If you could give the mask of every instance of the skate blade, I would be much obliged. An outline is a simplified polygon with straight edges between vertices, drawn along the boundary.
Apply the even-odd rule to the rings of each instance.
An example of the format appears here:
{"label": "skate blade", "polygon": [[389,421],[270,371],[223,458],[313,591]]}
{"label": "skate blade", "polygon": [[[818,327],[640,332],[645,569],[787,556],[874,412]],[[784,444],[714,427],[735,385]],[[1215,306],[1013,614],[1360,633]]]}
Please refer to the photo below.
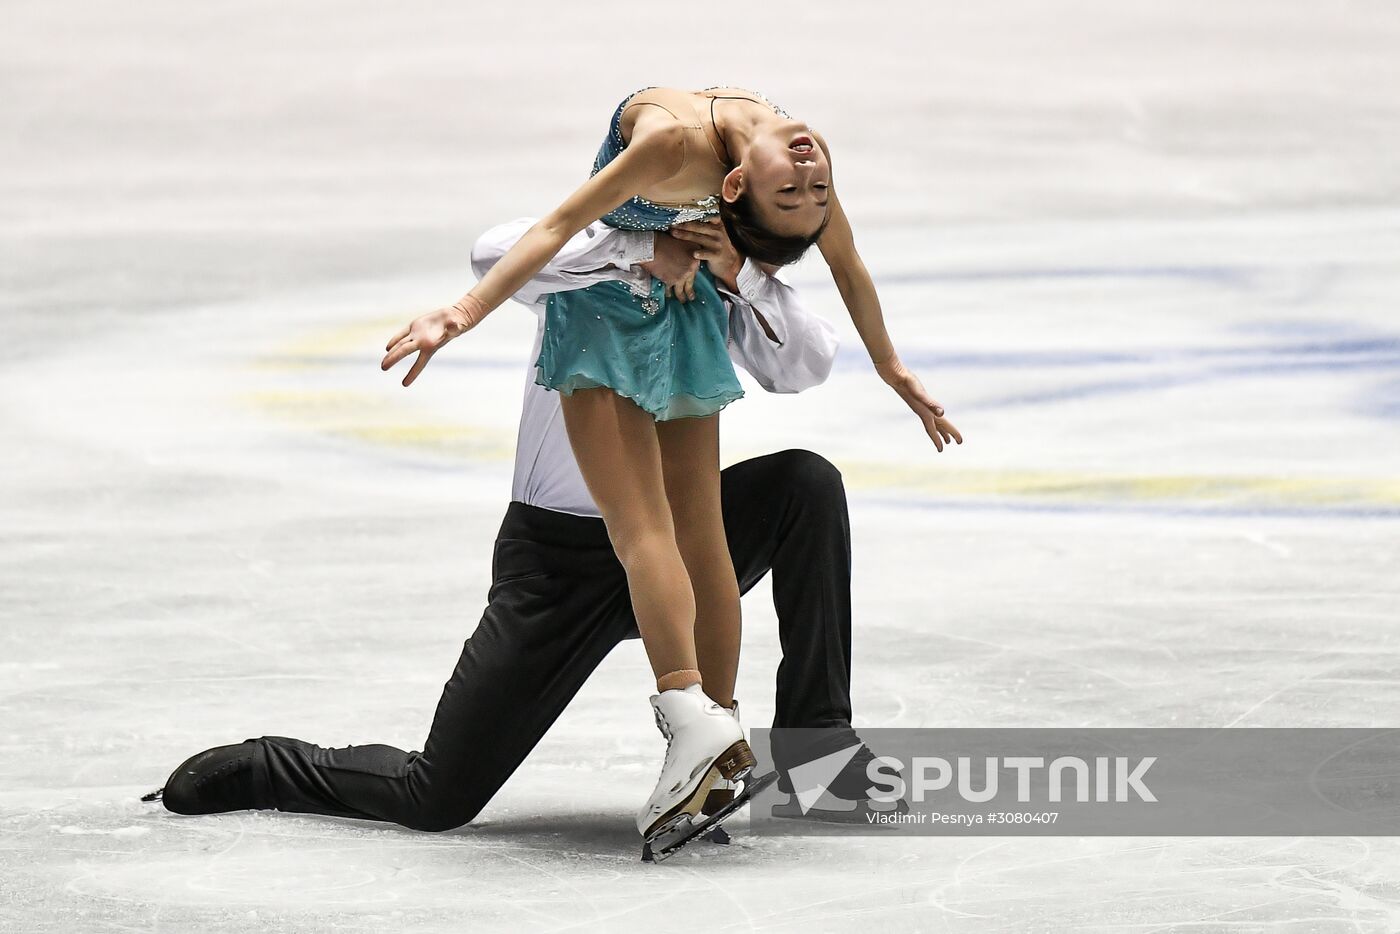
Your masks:
{"label": "skate blade", "polygon": [[164,787],[160,788],[141,796],[140,800],[143,802],[152,802],[161,801],[163,797]]}
{"label": "skate blade", "polygon": [[712,830],[722,832],[726,843],[729,835],[719,825],[747,804],[750,799],[777,781],[777,772],[771,772],[757,778],[744,780],[744,788],[726,805],[698,822],[686,814],[654,832],[643,845],[642,862],[661,862],[673,855],[692,841],[706,835]]}

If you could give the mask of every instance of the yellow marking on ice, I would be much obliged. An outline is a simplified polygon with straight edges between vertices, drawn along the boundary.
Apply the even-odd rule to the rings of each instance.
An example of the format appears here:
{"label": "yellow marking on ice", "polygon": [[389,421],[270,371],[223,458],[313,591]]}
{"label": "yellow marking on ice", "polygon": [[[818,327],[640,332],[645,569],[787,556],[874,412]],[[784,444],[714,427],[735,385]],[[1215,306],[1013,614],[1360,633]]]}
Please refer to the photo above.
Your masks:
{"label": "yellow marking on ice", "polygon": [[298,357],[339,356],[351,352],[373,351],[382,353],[386,341],[416,315],[407,312],[400,316],[364,320],[315,332],[278,346],[277,355]]}
{"label": "yellow marking on ice", "polygon": [[514,453],[513,437],[506,436],[501,432],[460,424],[395,424],[366,424],[344,429],[336,433],[342,436],[382,445],[436,450],[446,453],[461,453],[477,460],[508,460]]}
{"label": "yellow marking on ice", "polygon": [[[1006,469],[982,471],[917,468],[873,462],[843,460],[839,464],[848,489],[896,491],[919,496],[1006,498],[1041,501],[1116,502],[1190,502],[1253,506],[1400,506],[1400,478],[1248,475],[1134,474]],[[422,421],[422,412],[410,410],[390,395],[331,389],[268,389],[247,394],[244,400],[285,420],[336,437],[379,446],[413,449],[474,460],[507,461],[513,456],[514,433],[448,421]],[[257,368],[301,371],[319,367],[316,358],[375,351],[412,315],[397,315],[320,330],[292,340],[252,362]]]}
{"label": "yellow marking on ice", "polygon": [[261,370],[309,371],[323,366],[322,360],[333,360],[347,356],[363,357],[367,364],[377,365],[384,351],[384,345],[413,315],[407,312],[400,316],[363,320],[341,326],[328,328],[297,337],[250,361],[251,367]]}
{"label": "yellow marking on ice", "polygon": [[1239,475],[1152,475],[1011,470],[987,471],[922,470],[865,462],[841,462],[840,466],[847,485],[850,489],[888,489],[935,495],[1002,496],[1033,499],[1124,502],[1183,501],[1226,503],[1235,505],[1400,506],[1400,478],[1355,477]]}
{"label": "yellow marking on ice", "polygon": [[283,420],[324,434],[386,447],[407,448],[462,455],[475,460],[509,460],[513,455],[513,434],[496,429],[451,422],[407,422],[403,420],[404,408],[380,395],[344,390],[262,390],[244,394],[243,400],[255,408],[266,411]]}
{"label": "yellow marking on ice", "polygon": [[256,370],[301,372],[322,369],[325,364],[312,358],[284,356],[267,356],[250,361],[249,367]]}
{"label": "yellow marking on ice", "polygon": [[[344,325],[325,328],[289,338],[247,362],[258,371],[298,374],[276,386],[242,394],[240,401],[286,422],[324,435],[374,446],[416,450],[476,461],[508,461],[513,457],[515,431],[448,421],[424,421],[424,413],[389,386],[377,391],[304,387],[304,373],[323,369],[325,360],[337,361],[347,356],[363,356],[367,363],[377,364],[385,341],[414,316],[410,311],[398,315],[358,320]],[[269,375],[263,382],[280,382]]]}
{"label": "yellow marking on ice", "polygon": [[259,407],[302,416],[318,413],[329,415],[336,415],[353,410],[362,412],[367,407],[384,407],[381,398],[366,393],[346,390],[297,390],[261,390],[248,393],[245,398]]}

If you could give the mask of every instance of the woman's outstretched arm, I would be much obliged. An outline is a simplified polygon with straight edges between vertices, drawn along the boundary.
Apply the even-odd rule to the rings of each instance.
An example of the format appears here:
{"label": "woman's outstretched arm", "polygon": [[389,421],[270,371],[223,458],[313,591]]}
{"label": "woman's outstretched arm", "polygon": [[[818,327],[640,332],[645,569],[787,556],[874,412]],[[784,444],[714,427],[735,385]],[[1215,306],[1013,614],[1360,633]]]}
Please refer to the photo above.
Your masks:
{"label": "woman's outstretched arm", "polygon": [[683,163],[684,131],[678,124],[656,126],[635,134],[631,143],[614,161],[597,173],[547,216],[534,225],[468,293],[452,305],[421,316],[395,334],[388,343],[381,367],[384,371],[415,352],[419,355],[402,382],[410,386],[438,349],[475,325],[531,280],[575,233],[640,192],[671,177]]}
{"label": "woman's outstretched arm", "polygon": [[[855,247],[853,231],[832,184],[829,193],[829,221],[818,242],[819,249],[830,268],[837,288],[877,372],[919,417],[938,450],[942,451],[945,443],[962,442],[962,437],[954,425],[945,418],[942,406],[927,393],[919,379],[901,363],[887,331],[874,283]],[[829,153],[824,140],[818,138],[819,144]]]}

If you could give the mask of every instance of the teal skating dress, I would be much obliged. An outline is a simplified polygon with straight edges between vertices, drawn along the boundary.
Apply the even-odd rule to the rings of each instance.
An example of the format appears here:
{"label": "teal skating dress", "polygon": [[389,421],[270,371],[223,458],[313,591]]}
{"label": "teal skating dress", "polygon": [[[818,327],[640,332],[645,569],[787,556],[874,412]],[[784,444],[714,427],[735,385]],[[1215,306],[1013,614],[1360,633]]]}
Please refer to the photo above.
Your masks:
{"label": "teal skating dress", "polygon": [[[631,400],[659,421],[713,415],[744,394],[727,351],[728,313],[707,264],[702,263],[694,284],[695,298],[685,304],[667,295],[665,285],[652,277],[645,292],[625,282],[607,281],[583,289],[552,294],[546,299],[545,328],[536,369],[536,383],[568,395],[579,389],[606,387]],[[635,197],[602,217],[603,223],[619,229],[664,231],[674,225],[718,214],[718,196],[712,196],[685,206],[669,206]],[[639,91],[619,104],[593,167],[594,175],[626,149],[619,120]]]}

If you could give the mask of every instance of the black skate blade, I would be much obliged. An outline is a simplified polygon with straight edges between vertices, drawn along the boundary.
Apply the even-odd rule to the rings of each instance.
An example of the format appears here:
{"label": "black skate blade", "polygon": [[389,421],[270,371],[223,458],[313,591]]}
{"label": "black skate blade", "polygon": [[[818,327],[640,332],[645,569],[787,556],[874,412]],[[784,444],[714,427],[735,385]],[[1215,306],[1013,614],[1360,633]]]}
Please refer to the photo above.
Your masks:
{"label": "black skate blade", "polygon": [[153,791],[141,796],[140,800],[143,802],[154,802],[163,800],[164,787],[162,787]]}
{"label": "black skate blade", "polygon": [[735,795],[732,801],[711,815],[698,822],[687,823],[679,827],[659,832],[644,842],[642,858],[643,862],[661,862],[673,855],[692,841],[706,835],[712,830],[722,831],[727,842],[728,834],[719,825],[747,804],[751,798],[777,781],[778,775],[775,771],[759,777],[744,780],[744,790]]}

